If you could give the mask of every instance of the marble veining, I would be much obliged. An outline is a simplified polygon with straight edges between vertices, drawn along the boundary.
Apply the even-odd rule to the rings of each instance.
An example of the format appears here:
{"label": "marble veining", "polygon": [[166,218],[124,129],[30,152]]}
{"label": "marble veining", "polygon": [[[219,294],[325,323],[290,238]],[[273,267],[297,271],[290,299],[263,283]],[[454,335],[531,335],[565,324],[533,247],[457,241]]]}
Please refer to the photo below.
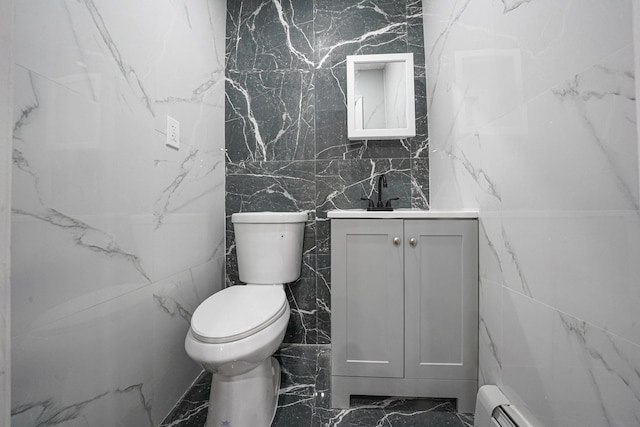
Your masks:
{"label": "marble veining", "polygon": [[153,297],[162,310],[167,314],[172,317],[176,317],[177,316],[183,319],[190,328],[192,313],[184,307],[183,307],[181,303],[170,297],[163,295],[155,295],[154,293]]}
{"label": "marble veining", "polygon": [[[29,79],[30,83],[31,94],[33,95],[33,99],[30,104],[21,106],[20,111],[19,118],[16,119],[13,128],[13,134],[15,135],[22,127],[33,111],[40,107],[40,104],[33,80],[32,72],[28,72]],[[14,157],[17,150],[14,148]],[[22,158],[22,154],[18,152],[21,158]]]}
{"label": "marble veining", "polygon": [[[499,190],[496,184],[487,172],[481,168],[474,165],[463,151],[456,153],[447,148],[445,151],[446,155],[450,157],[454,161],[459,162],[471,178],[475,181],[478,186],[484,187],[487,194],[493,197],[498,201],[501,202],[502,198]],[[478,137],[478,143],[480,143],[480,138]]]}
{"label": "marble veining", "polygon": [[118,47],[110,34],[107,26],[100,12],[92,0],[85,0],[84,2],[98,31],[110,53],[113,59],[116,63],[123,77],[127,82],[132,91],[137,95],[151,115],[154,115],[151,99],[144,86],[142,77],[138,76],[136,70],[126,63],[119,51]]}
{"label": "marble veining", "polygon": [[312,3],[300,0],[258,1],[248,2],[227,2],[227,46],[226,50],[227,68],[231,70],[243,70],[298,69],[313,68],[313,48],[314,44]]}
{"label": "marble veining", "polygon": [[[622,173],[620,161],[616,158],[619,154],[616,149],[607,140],[608,134],[603,134],[599,119],[592,112],[591,103],[604,102],[609,98],[617,99],[622,103],[634,105],[636,98],[635,92],[633,64],[630,60],[632,56],[629,52],[626,64],[605,65],[599,64],[581,74],[576,75],[561,85],[552,89],[552,93],[562,102],[572,104],[582,121],[584,127],[591,137],[590,139],[596,146],[615,179],[617,186],[634,210],[639,210],[637,179],[630,183]],[[631,112],[634,108],[628,108],[625,112],[623,119],[635,124],[635,117]],[[620,65],[624,69],[619,69]]]}
{"label": "marble veining", "polygon": [[532,1],[530,0],[501,0],[503,4],[504,8],[503,12],[506,13],[510,12],[518,8],[523,5],[528,3]]}
{"label": "marble veining", "polygon": [[104,256],[122,260],[132,265],[147,282],[151,281],[150,277],[144,270],[141,264],[140,258],[136,255],[125,251],[118,245],[114,238],[107,233],[81,221],[73,218],[54,209],[48,208],[41,212],[29,212],[17,208],[12,210],[15,215],[21,215],[31,217],[49,224],[56,227],[63,229],[73,236],[72,238],[75,244],[81,247]]}
{"label": "marble veining", "polygon": [[[305,64],[313,66],[313,59],[310,59],[303,54],[303,53],[296,49],[292,41],[292,31],[291,27],[287,21],[283,7],[282,3],[278,0],[274,0],[273,3],[276,8],[279,20],[282,26],[283,30],[285,34],[285,38],[287,46],[293,55],[297,58],[304,62]],[[296,30],[303,34],[304,33],[297,25],[293,24],[293,30]]]}
{"label": "marble veining", "polygon": [[251,161],[308,160],[312,158],[313,142],[313,114],[314,110],[313,97],[313,74],[307,71],[283,71],[278,70],[257,72],[228,72],[226,94],[228,108],[225,128],[227,137],[232,143],[227,144],[227,155],[233,162]]}
{"label": "marble veining", "polygon": [[[429,74],[429,93],[428,110],[432,111],[434,105],[442,90],[440,81],[443,65],[443,55],[448,52],[448,47],[447,43],[451,34],[467,9],[472,0],[465,0],[462,2],[455,2],[450,10],[445,11],[446,25],[433,26],[428,29],[429,33],[425,35],[425,46],[428,64],[433,71]],[[425,17],[428,16],[440,17],[442,10],[436,5],[430,5],[424,8]],[[448,130],[453,132],[453,129]]]}
{"label": "marble veining", "polygon": [[406,51],[407,32],[407,13],[406,2],[395,2],[387,0],[371,1],[344,1],[336,2],[325,0],[318,0],[315,5],[316,9],[316,67],[320,68],[333,67],[337,65],[343,66],[348,54],[365,54],[381,52],[401,52]]}
{"label": "marble veining", "polygon": [[128,399],[132,399],[138,403],[145,414],[148,427],[153,427],[154,425],[151,415],[151,403],[145,396],[143,390],[143,384],[135,384],[124,388],[105,392],[93,397],[65,406],[61,406],[52,400],[41,401],[24,404],[19,404],[13,407],[12,412],[12,416],[15,422],[22,422],[22,417],[29,418],[29,425],[38,426],[44,426],[57,425],[86,419],[85,411],[91,410],[91,405],[106,397],[117,396],[123,396]]}
{"label": "marble veining", "polygon": [[315,296],[316,294],[316,255],[304,255],[301,277],[296,281],[285,286],[286,293],[289,303],[291,314],[285,337],[285,342],[292,342],[304,344],[315,344],[317,341],[317,308]]}
{"label": "marble veining", "polygon": [[375,39],[377,36],[390,34],[400,29],[403,30],[406,28],[406,23],[392,23],[386,26],[364,33],[351,40],[344,40],[340,41],[326,49],[326,52],[322,52],[317,65],[319,68],[323,66],[325,62],[331,57],[335,50],[347,45],[356,44],[361,46],[364,44],[366,47],[366,42],[371,39]]}
{"label": "marble veining", "polygon": [[498,348],[494,338],[485,318],[481,316],[479,319],[479,336],[485,338],[488,342],[488,347],[490,354],[497,363],[500,368],[502,365],[498,352]]}
{"label": "marble veining", "polygon": [[519,257],[512,245],[509,239],[506,231],[503,226],[501,236],[504,247],[507,257],[506,259],[509,266],[515,268],[519,280],[518,281],[521,287],[524,294],[531,297],[533,296],[531,289],[528,283],[523,270],[522,264],[519,259]]}
{"label": "marble veining", "polygon": [[317,255],[316,298],[315,302],[317,309],[317,334],[316,338],[318,344],[327,344],[331,342],[330,332],[331,312],[330,283],[330,257],[325,255]]}
{"label": "marble veining", "polygon": [[[176,209],[170,210],[170,206],[175,195],[191,171],[195,166],[199,151],[197,150],[191,150],[179,165],[180,171],[172,180],[161,192],[155,203],[154,221],[155,225],[155,231],[163,225],[164,219],[168,214],[175,212],[178,208],[183,207],[190,202],[185,202]],[[155,161],[156,165],[160,162],[159,161]]]}
{"label": "marble veining", "polygon": [[[593,329],[588,323],[560,313],[559,315],[560,321],[566,333],[578,342],[582,350],[595,367],[591,373],[593,383],[604,401],[606,390],[601,389],[598,383],[600,379],[597,374],[598,369],[602,368],[615,377],[618,381],[626,386],[636,401],[640,401],[640,371],[637,364],[637,358],[633,359],[620,348],[615,340],[603,335],[598,331]],[[607,413],[610,409],[603,405],[602,409],[609,419],[611,419]],[[636,413],[635,421],[640,422],[640,413]],[[594,340],[591,336],[595,336]]]}

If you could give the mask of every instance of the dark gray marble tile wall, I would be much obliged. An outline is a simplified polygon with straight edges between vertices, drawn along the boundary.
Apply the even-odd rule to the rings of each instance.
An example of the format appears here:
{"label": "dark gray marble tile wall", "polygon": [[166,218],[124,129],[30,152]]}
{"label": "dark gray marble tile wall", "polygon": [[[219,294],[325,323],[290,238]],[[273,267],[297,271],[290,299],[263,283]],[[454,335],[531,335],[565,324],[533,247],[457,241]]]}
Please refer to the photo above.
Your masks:
{"label": "dark gray marble tile wall", "polygon": [[[231,213],[266,210],[285,211],[309,210],[311,220],[305,231],[304,265],[301,279],[286,288],[293,315],[284,343],[321,344],[330,342],[330,266],[329,225],[325,211],[335,208],[357,208],[365,206],[359,197],[375,195],[375,179],[381,173],[387,173],[389,186],[384,195],[400,197],[394,206],[401,207],[429,208],[429,196],[426,79],[421,0],[283,0],[245,1],[227,0],[226,78],[226,141],[227,285],[238,281]],[[384,141],[348,141],[347,136],[346,111],[346,56],[353,54],[396,53],[414,52],[417,136],[409,139]]]}

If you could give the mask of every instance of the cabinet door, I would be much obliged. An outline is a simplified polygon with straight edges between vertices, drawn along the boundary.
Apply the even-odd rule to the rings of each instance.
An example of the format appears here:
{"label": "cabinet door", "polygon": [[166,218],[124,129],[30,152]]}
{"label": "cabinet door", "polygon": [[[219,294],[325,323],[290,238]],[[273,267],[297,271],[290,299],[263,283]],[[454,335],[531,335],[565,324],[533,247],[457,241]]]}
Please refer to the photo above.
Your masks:
{"label": "cabinet door", "polygon": [[402,220],[374,220],[333,219],[331,223],[332,307],[332,375],[383,377],[402,377],[404,360],[403,353],[403,322],[404,318]]}
{"label": "cabinet door", "polygon": [[[477,220],[456,219],[452,220],[405,220],[405,344],[406,354],[405,378],[454,379],[477,379],[478,305],[478,247]],[[410,242],[415,238],[415,246]]]}

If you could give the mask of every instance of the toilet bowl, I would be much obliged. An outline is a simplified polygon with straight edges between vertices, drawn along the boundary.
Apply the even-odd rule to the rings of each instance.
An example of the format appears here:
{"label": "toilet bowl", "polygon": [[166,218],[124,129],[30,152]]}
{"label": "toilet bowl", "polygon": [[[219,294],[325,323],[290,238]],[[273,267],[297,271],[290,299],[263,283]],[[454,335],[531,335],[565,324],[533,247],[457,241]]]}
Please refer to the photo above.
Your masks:
{"label": "toilet bowl", "polygon": [[[185,348],[188,355],[213,374],[207,421],[207,427],[224,425],[239,426],[252,426],[269,425],[275,413],[280,381],[280,370],[278,362],[271,357],[283,340],[290,315],[290,311],[282,285],[247,285],[230,287],[208,298],[196,310],[192,318],[192,324],[185,341]],[[262,300],[260,316],[256,316],[256,303]]]}
{"label": "toilet bowl", "polygon": [[249,284],[229,287],[211,296],[199,305],[192,315],[191,326],[185,340],[185,348],[188,355],[205,369],[213,373],[206,427],[232,426],[237,427],[257,427],[270,425],[276,411],[280,378],[280,365],[272,356],[282,342],[288,323],[290,311],[283,284],[296,280],[300,275],[304,226],[307,218],[306,213],[255,212],[231,215],[235,231],[239,279]]}

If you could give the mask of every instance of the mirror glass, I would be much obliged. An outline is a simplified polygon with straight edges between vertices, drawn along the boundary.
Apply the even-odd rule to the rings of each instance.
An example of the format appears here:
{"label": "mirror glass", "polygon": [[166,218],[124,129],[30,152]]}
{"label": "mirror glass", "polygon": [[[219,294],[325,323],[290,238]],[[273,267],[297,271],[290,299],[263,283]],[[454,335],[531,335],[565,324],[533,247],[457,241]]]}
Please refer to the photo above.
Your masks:
{"label": "mirror glass", "polygon": [[347,57],[347,96],[349,139],[399,139],[415,136],[415,120],[413,86],[413,54],[400,54],[360,55]]}
{"label": "mirror glass", "polygon": [[404,62],[388,62],[384,63],[360,63],[355,65],[355,129],[375,129],[402,128],[406,127],[406,75]]}

